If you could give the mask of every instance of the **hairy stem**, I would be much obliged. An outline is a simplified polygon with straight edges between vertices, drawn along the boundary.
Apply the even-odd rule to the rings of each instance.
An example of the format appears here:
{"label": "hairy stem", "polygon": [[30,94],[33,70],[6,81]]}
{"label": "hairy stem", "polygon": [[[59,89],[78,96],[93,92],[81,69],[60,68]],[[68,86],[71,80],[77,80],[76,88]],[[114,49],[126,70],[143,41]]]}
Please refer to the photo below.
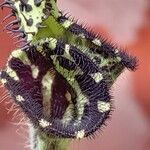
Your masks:
{"label": "hairy stem", "polygon": [[39,130],[34,128],[34,127],[30,125],[29,127],[30,135],[30,146],[31,150],[67,150],[68,148],[68,144],[69,146],[70,140],[68,139],[64,139],[52,136],[53,135],[47,135],[43,133]]}

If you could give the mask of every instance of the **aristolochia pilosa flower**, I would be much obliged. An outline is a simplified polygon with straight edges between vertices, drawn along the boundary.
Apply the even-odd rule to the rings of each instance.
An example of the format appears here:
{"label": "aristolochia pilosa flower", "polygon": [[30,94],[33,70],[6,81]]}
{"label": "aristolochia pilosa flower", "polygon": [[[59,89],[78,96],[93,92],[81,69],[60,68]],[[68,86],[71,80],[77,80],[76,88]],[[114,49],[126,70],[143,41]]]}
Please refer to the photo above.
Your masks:
{"label": "aristolochia pilosa flower", "polygon": [[94,134],[105,122],[110,115],[112,108],[110,89],[116,79],[122,72],[126,68],[134,71],[137,65],[137,61],[135,57],[130,56],[125,52],[105,40],[100,36],[95,34],[77,23],[61,13],[57,8],[56,1],[52,0],[5,0],[5,2],[1,4],[1,7],[8,7],[13,11],[10,15],[6,17],[7,19],[15,15],[17,19],[6,25],[6,29],[16,34],[17,39],[23,42],[17,50],[13,50],[9,58],[5,69],[1,73],[1,81],[7,89],[13,99],[22,109],[24,113],[30,120],[33,125],[47,135],[51,134],[59,137],[70,138],[82,138]]}

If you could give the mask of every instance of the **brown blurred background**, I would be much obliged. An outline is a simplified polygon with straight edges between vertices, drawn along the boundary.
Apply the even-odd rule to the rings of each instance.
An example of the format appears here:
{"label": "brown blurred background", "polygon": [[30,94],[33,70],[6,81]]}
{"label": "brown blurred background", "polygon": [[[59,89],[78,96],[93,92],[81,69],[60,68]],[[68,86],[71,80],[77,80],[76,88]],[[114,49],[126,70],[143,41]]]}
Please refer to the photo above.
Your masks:
{"label": "brown blurred background", "polygon": [[[139,65],[138,69],[134,74],[127,71],[120,76],[112,89],[114,97],[115,110],[112,115],[112,119],[108,122],[108,126],[100,133],[98,133],[95,139],[87,139],[79,141],[73,141],[70,146],[69,150],[130,150],[150,150],[150,1],[148,0],[58,0],[59,5],[65,12],[69,12],[74,17],[79,20],[80,23],[86,24],[94,28],[95,31],[102,34],[116,43],[127,49],[128,52],[138,57],[139,61]],[[24,148],[26,144],[27,138],[26,130],[19,126],[12,125],[12,123],[19,121],[11,118],[13,117],[12,113],[8,113],[8,107],[10,111],[11,104],[8,104],[9,98],[3,102],[0,103],[0,150],[23,150],[28,148]],[[15,48],[12,38],[3,30],[3,26],[7,23],[0,24],[0,69],[5,65],[9,53]],[[9,13],[6,9],[4,11],[0,10],[0,21]],[[0,97],[4,96],[4,89],[0,89]]]}

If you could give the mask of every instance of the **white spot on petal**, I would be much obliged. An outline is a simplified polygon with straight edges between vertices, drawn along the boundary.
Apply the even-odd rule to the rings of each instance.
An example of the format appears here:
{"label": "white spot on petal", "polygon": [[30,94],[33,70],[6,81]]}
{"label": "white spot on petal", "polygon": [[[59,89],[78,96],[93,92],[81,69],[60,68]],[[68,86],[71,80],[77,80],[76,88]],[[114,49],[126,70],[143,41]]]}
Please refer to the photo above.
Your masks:
{"label": "white spot on petal", "polygon": [[98,46],[101,46],[101,43],[99,39],[95,38],[92,42]]}
{"label": "white spot on petal", "polygon": [[115,49],[115,52],[116,54],[120,52],[119,51],[118,49]]}
{"label": "white spot on petal", "polygon": [[76,133],[76,138],[78,139],[82,139],[85,135],[85,130],[81,130]]}
{"label": "white spot on petal", "polygon": [[82,32],[82,34],[77,35],[82,38],[85,38],[85,36]]}
{"label": "white spot on petal", "polygon": [[99,72],[97,73],[91,74],[91,77],[96,81],[94,82],[98,83],[103,79],[103,75]]}
{"label": "white spot on petal", "polygon": [[67,29],[68,28],[73,24],[73,22],[69,20],[66,20],[63,24],[62,23],[63,27]]}
{"label": "white spot on petal", "polygon": [[20,102],[26,101],[25,100],[21,95],[17,95],[16,98],[17,101]]}
{"label": "white spot on petal", "polygon": [[102,113],[104,113],[110,110],[111,108],[111,103],[110,102],[98,101],[98,110]]}
{"label": "white spot on petal", "polygon": [[40,119],[42,120],[39,120],[39,125],[44,128],[49,127],[47,126],[53,125],[44,119]]}
{"label": "white spot on petal", "polygon": [[121,57],[118,56],[117,58],[119,62],[121,61]]}

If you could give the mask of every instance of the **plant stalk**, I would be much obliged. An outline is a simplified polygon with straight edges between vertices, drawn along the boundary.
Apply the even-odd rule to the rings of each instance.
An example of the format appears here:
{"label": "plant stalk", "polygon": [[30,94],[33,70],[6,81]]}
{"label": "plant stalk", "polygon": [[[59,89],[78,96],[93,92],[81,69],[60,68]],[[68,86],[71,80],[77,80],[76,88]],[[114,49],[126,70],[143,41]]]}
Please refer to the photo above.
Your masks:
{"label": "plant stalk", "polygon": [[51,135],[47,135],[40,131],[41,130],[36,129],[31,125],[29,125],[29,129],[30,145],[30,149],[33,150],[68,150],[68,145],[70,144],[70,140],[69,139],[65,139],[57,137],[55,137]]}

